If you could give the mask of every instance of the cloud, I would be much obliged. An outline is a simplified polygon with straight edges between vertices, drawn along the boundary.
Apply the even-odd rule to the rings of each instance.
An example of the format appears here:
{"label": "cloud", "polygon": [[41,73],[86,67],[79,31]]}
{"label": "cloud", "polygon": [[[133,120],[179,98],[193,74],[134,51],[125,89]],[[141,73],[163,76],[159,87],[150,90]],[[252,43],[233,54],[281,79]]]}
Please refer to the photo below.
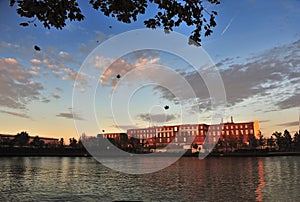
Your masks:
{"label": "cloud", "polygon": [[150,122],[161,123],[169,122],[173,120],[176,120],[177,118],[177,116],[172,114],[154,114],[144,113],[140,113],[142,114],[138,114],[137,117],[142,120],[146,122]]}
{"label": "cloud", "polygon": [[16,59],[12,58],[2,58],[0,61],[0,106],[17,109],[25,109],[27,104],[34,100],[39,100],[40,93],[43,89],[43,86],[39,83],[33,82],[34,74],[32,74],[31,70],[28,70],[23,66],[18,63]]}
{"label": "cloud", "polygon": [[56,87],[55,89],[60,92],[64,92],[63,91],[60,87]]}
{"label": "cloud", "polygon": [[64,60],[65,61],[70,62],[74,61],[73,60],[72,56],[68,53],[64,51],[60,51],[59,54],[60,58]]}
{"label": "cloud", "polygon": [[45,103],[49,103],[51,100],[47,98],[42,98],[42,102]]}
{"label": "cloud", "polygon": [[62,97],[57,94],[52,94],[52,97],[56,99],[60,99]]}
{"label": "cloud", "polygon": [[[244,62],[234,63],[234,60],[227,58],[219,63],[219,71],[224,83],[228,103],[232,106],[250,99],[255,100],[259,103],[263,101],[265,105],[275,108],[286,109],[288,108],[299,107],[300,94],[297,90],[299,84],[300,66],[300,55],[299,50],[300,44],[300,40],[296,41],[296,42],[273,48],[249,58],[247,58]],[[209,92],[203,80],[197,71],[193,71],[182,74],[193,89],[198,99],[204,101],[209,99]],[[162,87],[158,86],[153,89],[156,92],[160,92],[162,98],[172,101],[174,100],[174,91],[172,92]],[[201,70],[203,75],[206,76],[206,70]],[[183,91],[178,84],[178,92]],[[170,81],[176,85],[176,81]]]}
{"label": "cloud", "polygon": [[34,71],[38,72],[40,69],[39,67],[32,67],[31,70]]}
{"label": "cloud", "polygon": [[289,122],[278,124],[276,125],[278,126],[291,127],[300,125],[299,124],[299,122],[297,121],[291,121],[293,122]]}
{"label": "cloud", "polygon": [[132,129],[136,129],[140,128],[135,125],[111,125],[111,127],[118,129],[125,130]]}
{"label": "cloud", "polygon": [[60,117],[68,119],[83,120],[85,120],[81,117],[80,116],[80,115],[76,113],[59,113],[59,114],[55,116]]}
{"label": "cloud", "polygon": [[0,110],[0,113],[3,113],[8,114],[14,116],[20,117],[23,118],[30,118],[27,114],[14,112],[2,110]]}
{"label": "cloud", "polygon": [[118,81],[116,77],[117,75],[121,75],[121,77],[133,70],[144,66],[145,65],[156,64],[160,60],[158,51],[146,50],[142,50],[144,51],[138,51],[133,53],[117,59],[114,62],[110,59],[103,57],[100,56],[95,59],[94,63],[95,67],[104,71],[100,78],[100,84],[103,86],[109,86],[113,88],[115,87]]}
{"label": "cloud", "polygon": [[284,100],[277,103],[277,107],[278,105],[280,109],[298,108],[300,107],[300,94],[296,94],[294,95],[293,95],[289,97]]}
{"label": "cloud", "polygon": [[42,65],[42,61],[38,59],[34,59],[30,60],[30,61],[33,66],[41,66]]}
{"label": "cloud", "polygon": [[62,81],[63,79],[64,81],[70,79],[77,82],[76,83],[76,84],[82,86],[80,87],[84,88],[88,86],[88,81],[87,79],[91,78],[91,76],[85,73],[81,72],[77,72],[70,68],[65,68],[63,69],[65,73],[66,74],[62,77]]}

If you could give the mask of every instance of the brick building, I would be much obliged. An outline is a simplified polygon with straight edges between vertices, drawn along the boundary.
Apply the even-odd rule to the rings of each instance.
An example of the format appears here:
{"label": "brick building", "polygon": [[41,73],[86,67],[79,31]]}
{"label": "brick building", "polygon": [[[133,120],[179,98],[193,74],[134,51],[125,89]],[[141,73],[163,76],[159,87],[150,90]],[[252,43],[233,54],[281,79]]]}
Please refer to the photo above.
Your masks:
{"label": "brick building", "polygon": [[139,140],[140,144],[147,146],[147,147],[158,148],[164,147],[168,145],[171,146],[175,146],[184,147],[192,145],[203,145],[205,141],[212,143],[216,143],[219,139],[224,141],[227,139],[234,139],[238,140],[244,144],[249,144],[249,139],[254,138],[258,139],[260,134],[259,123],[258,121],[234,123],[232,118],[230,122],[211,125],[203,124],[188,124],[168,126],[158,126],[146,128],[130,129],[127,130],[128,138],[134,138]]}

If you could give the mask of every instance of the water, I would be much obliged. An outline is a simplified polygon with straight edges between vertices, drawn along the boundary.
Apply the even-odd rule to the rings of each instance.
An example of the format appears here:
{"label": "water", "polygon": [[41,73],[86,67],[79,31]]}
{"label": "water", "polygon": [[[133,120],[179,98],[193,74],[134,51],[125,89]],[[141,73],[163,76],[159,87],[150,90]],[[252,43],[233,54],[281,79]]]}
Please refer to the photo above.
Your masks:
{"label": "water", "polygon": [[245,158],[212,158],[201,160],[194,158],[183,158],[170,166],[156,173],[141,175],[133,175],[117,172],[103,166],[92,158],[26,157],[17,157],[13,158],[0,158],[0,172],[1,176],[0,187],[0,201],[103,201],[130,200],[153,201],[295,201],[300,200],[300,157],[277,157]]}

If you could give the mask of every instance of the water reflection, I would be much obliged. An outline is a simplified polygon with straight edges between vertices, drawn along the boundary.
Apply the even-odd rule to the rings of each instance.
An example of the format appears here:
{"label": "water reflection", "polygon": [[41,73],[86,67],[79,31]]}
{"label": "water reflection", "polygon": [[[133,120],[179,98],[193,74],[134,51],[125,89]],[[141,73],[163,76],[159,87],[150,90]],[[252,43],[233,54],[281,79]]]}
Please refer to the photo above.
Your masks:
{"label": "water reflection", "polygon": [[255,192],[257,195],[256,200],[259,201],[263,201],[263,196],[262,191],[265,185],[264,174],[265,176],[264,169],[263,160],[260,158],[258,161],[258,172],[259,180],[259,184]]}
{"label": "water reflection", "polygon": [[[157,201],[275,201],[293,201],[299,199],[300,177],[300,157],[248,158],[212,158],[201,160],[194,158],[183,158],[165,169],[152,174],[140,175],[125,174],[108,169],[91,158],[74,158],[38,157],[32,158],[26,157],[24,158],[0,158],[0,171],[1,175],[0,188],[0,201],[53,201],[57,200],[70,201],[103,201],[126,200]],[[149,163],[155,163],[156,159],[149,159]]]}

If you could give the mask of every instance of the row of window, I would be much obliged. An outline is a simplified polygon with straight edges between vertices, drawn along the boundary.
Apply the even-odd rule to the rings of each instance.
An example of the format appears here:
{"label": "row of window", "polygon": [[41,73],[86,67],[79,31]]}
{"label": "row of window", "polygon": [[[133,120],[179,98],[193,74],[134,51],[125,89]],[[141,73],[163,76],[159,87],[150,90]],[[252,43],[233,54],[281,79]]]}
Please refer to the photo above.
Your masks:
{"label": "row of window", "polygon": [[[245,135],[254,134],[253,131],[254,133],[253,129],[249,129],[251,130],[244,130],[226,131],[218,131],[208,132],[208,135],[216,136],[223,135]],[[174,133],[170,132],[159,132],[156,137],[160,137],[158,138],[165,137],[172,137],[176,136]],[[179,136],[198,136],[199,134],[199,133],[192,131],[188,132],[179,132]],[[143,138],[151,138],[155,136],[155,134],[132,134],[132,136],[137,136],[137,137],[142,139]],[[200,135],[204,136],[204,132],[202,131],[200,131]]]}

